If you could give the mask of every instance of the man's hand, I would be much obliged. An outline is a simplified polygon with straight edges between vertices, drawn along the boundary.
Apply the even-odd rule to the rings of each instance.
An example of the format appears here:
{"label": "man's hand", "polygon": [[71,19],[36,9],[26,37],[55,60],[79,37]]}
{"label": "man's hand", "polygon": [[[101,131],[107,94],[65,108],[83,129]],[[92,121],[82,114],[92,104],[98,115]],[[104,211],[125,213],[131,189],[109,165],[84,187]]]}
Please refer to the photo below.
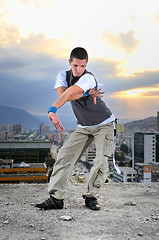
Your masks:
{"label": "man's hand", "polygon": [[99,97],[97,96],[102,97],[104,96],[102,95],[106,92],[100,92],[101,88],[97,90],[95,90],[95,88],[89,90],[89,95],[93,98],[94,102],[95,105],[96,103],[96,97]]}
{"label": "man's hand", "polygon": [[56,129],[62,132],[63,132],[64,129],[60,121],[60,120],[55,113],[51,112],[49,112],[48,117],[49,119]]}

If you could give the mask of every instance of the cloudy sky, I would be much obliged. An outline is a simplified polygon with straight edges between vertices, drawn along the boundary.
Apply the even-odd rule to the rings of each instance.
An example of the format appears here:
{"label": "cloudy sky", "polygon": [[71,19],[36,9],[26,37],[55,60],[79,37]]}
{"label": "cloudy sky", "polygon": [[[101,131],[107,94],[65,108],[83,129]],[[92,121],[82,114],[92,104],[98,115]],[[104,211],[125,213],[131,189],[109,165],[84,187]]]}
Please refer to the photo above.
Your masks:
{"label": "cloudy sky", "polygon": [[[89,54],[89,61],[87,69],[93,72],[97,79],[101,88],[106,92],[103,99],[111,109],[116,117],[126,119],[142,119],[151,116],[156,116],[156,112],[159,111],[159,0],[80,0],[81,1],[70,0],[0,0],[0,105],[15,107],[23,109],[34,115],[45,115],[49,106],[56,100],[57,96],[53,89],[58,71],[69,69],[68,59],[71,49],[78,46],[86,48]],[[72,114],[70,103],[68,103],[58,111],[61,117],[69,118]]]}

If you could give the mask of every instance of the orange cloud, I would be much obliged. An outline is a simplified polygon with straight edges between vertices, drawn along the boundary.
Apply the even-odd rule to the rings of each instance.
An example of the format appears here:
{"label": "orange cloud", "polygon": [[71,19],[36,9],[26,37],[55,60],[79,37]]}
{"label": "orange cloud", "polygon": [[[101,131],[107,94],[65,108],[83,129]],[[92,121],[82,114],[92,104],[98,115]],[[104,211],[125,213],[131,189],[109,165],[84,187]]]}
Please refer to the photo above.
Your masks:
{"label": "orange cloud", "polygon": [[2,47],[6,47],[11,46],[11,45],[19,42],[21,38],[18,29],[14,27],[9,24],[5,24],[3,23],[1,24],[0,25],[0,44]]}
{"label": "orange cloud", "polygon": [[[42,53],[46,53],[54,55],[56,57],[63,57],[67,56],[68,58],[68,52],[70,52],[72,39],[72,35],[71,34],[67,34],[64,38],[60,39],[46,39],[45,35],[43,34],[36,34],[38,35],[31,34],[28,38],[22,39],[20,45],[23,49],[27,49],[31,50],[35,52]],[[66,47],[67,45],[67,49]]]}
{"label": "orange cloud", "polygon": [[154,18],[154,24],[157,24],[158,26],[159,22],[159,13],[157,13]]}
{"label": "orange cloud", "polygon": [[133,53],[139,45],[139,40],[134,38],[135,32],[133,31],[129,31],[126,33],[124,33],[122,32],[115,36],[109,31],[105,31],[105,32],[102,37],[102,39],[104,42],[117,49],[124,49],[125,52],[129,54]]}
{"label": "orange cloud", "polygon": [[22,49],[26,49],[35,52],[41,53],[45,53],[53,55],[56,57],[68,57],[68,53],[70,52],[72,40],[72,35],[68,33],[64,38],[58,39],[53,38],[51,39],[47,39],[43,33],[39,34],[32,34],[29,36],[25,38],[20,35],[20,33],[17,28],[10,25],[11,24],[2,23],[4,24],[0,24],[0,46],[5,47],[3,48],[14,47],[18,47]]}
{"label": "orange cloud", "polygon": [[152,87],[150,88],[139,88],[123,91],[117,92],[113,95],[110,96],[115,97],[130,98],[147,97],[145,98],[149,97],[153,98],[154,97],[159,97],[159,87]]}

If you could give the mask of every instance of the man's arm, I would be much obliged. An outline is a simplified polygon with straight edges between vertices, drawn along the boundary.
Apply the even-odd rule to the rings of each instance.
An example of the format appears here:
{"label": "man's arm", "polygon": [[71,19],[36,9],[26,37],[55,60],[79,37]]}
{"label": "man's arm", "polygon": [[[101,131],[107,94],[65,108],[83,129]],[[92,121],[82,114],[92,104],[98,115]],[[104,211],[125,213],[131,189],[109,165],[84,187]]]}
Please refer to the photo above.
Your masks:
{"label": "man's arm", "polygon": [[[104,96],[102,95],[106,92],[100,92],[101,88],[97,90],[96,91],[94,87],[93,89],[91,89],[89,90],[89,94],[94,100],[94,104],[96,104],[96,98],[97,96],[102,97]],[[83,97],[83,92],[79,92],[81,93],[74,94],[71,96],[70,96],[68,101],[72,101],[80,98]],[[69,88],[65,87],[58,87],[57,90],[58,95],[59,97]],[[74,86],[76,86],[75,84]]]}
{"label": "man's arm", "polygon": [[[83,93],[78,93],[80,94],[75,94],[71,97],[70,95],[69,101],[72,101],[80,98],[83,97]],[[58,95],[59,97],[69,88],[65,87],[58,87],[57,90]]]}
{"label": "man's arm", "polygon": [[[57,90],[59,98],[53,103],[53,106],[57,108],[58,109],[66,103],[67,101],[71,101],[79,98],[83,96],[83,89],[75,85],[72,86],[68,88],[64,87],[59,87]],[[63,131],[64,129],[60,121],[60,120],[55,113],[51,112],[49,112],[48,116],[50,120],[57,130]]]}
{"label": "man's arm", "polygon": [[[59,97],[54,103],[53,106],[54,106],[58,109],[62,106],[68,101],[76,100],[77,99],[82,97],[83,95],[83,89],[75,85],[74,85],[70,87],[64,90],[64,89],[58,89],[57,89]],[[62,91],[62,90],[63,90],[63,94]]]}
{"label": "man's arm", "polygon": [[57,89],[58,97],[60,97],[63,93],[63,92],[67,90],[67,87],[58,87]]}

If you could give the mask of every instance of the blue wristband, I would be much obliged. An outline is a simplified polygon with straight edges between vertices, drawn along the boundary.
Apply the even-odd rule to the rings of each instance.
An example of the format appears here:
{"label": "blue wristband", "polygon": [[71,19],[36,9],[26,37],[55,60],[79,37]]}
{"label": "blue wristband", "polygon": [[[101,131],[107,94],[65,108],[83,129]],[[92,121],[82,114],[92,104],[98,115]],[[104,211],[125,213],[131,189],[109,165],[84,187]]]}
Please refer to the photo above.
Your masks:
{"label": "blue wristband", "polygon": [[87,92],[83,92],[83,95],[84,97],[89,96],[89,90],[85,91]]}
{"label": "blue wristband", "polygon": [[51,106],[48,110],[48,114],[50,112],[56,113],[57,109],[55,106]]}

